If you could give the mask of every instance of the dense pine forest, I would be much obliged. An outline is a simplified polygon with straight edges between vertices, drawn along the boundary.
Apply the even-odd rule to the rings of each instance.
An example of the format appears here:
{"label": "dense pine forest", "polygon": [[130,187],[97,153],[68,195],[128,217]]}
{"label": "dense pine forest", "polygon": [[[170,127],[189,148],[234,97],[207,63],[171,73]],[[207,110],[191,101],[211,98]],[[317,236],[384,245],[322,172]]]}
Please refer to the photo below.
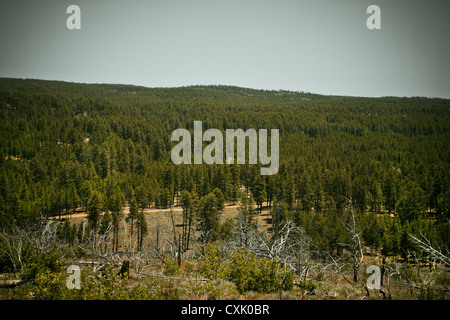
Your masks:
{"label": "dense pine forest", "polygon": [[[128,85],[90,84],[2,78],[0,82],[0,239],[0,273],[21,278],[29,286],[36,286],[37,298],[80,297],[65,287],[65,261],[90,257],[99,263],[117,253],[139,254],[141,263],[158,260],[161,266],[162,281],[179,281],[194,272],[200,277],[222,282],[202,289],[210,299],[224,298],[217,288],[236,293],[236,297],[245,292],[280,292],[278,298],[325,292],[323,281],[331,280],[330,270],[344,278],[343,282],[355,284],[358,294],[379,297],[364,286],[367,275],[364,268],[369,264],[381,265],[384,279],[382,296],[396,298],[390,278],[409,288],[400,298],[448,298],[450,233],[450,157],[450,100],[419,97],[390,97],[374,98],[320,95],[304,92],[256,90],[229,86],[195,86],[175,88],[148,88]],[[203,129],[280,129],[280,165],[277,175],[260,175],[259,165],[172,164],[170,153],[176,143],[171,141],[171,133],[178,128],[193,130],[194,121],[203,121]],[[163,291],[160,284],[137,281],[144,272],[131,262],[136,284],[125,293],[116,288],[116,295],[103,298],[185,298],[172,282]],[[168,222],[168,247],[165,251],[155,225],[147,217],[149,209],[157,209],[167,213],[178,207],[180,215]],[[56,285],[52,273],[61,277],[59,296],[53,296],[42,288]],[[51,245],[38,237],[25,237],[24,233],[41,235],[54,235]],[[3,296],[21,298],[21,285]],[[226,219],[222,217],[227,207],[234,207],[236,214]],[[72,218],[86,213],[85,223]],[[106,238],[100,249],[92,244]],[[264,228],[257,221],[265,221]]]}

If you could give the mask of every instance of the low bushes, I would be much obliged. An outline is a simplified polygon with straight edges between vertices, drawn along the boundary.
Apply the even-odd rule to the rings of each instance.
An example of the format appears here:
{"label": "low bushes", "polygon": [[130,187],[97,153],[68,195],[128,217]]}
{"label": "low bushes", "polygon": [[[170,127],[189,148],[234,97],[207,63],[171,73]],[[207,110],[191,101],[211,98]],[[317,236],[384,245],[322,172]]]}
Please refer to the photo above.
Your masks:
{"label": "low bushes", "polygon": [[226,253],[213,244],[209,244],[205,247],[204,256],[200,263],[199,269],[205,276],[216,278],[222,278],[230,281],[235,284],[240,293],[247,291],[264,292],[276,292],[282,290],[291,290],[293,287],[294,273],[285,265],[275,259],[270,259],[263,257],[259,257],[252,253],[241,250],[235,252],[228,256]]}

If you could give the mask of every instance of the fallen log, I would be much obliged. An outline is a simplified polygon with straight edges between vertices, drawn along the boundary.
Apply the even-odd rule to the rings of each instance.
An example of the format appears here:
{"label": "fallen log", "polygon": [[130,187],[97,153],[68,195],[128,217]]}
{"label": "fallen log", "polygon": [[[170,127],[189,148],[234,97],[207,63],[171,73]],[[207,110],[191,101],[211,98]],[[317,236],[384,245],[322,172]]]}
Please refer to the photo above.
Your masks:
{"label": "fallen log", "polygon": [[22,280],[18,279],[11,279],[9,280],[0,280],[0,288],[13,288],[20,284],[21,281],[22,283]]}

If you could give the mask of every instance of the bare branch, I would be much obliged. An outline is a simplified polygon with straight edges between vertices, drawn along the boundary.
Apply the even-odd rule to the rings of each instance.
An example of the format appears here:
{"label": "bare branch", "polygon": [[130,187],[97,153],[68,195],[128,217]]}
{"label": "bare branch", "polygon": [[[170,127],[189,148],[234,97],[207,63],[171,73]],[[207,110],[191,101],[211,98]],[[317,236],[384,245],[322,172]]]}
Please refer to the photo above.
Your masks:
{"label": "bare branch", "polygon": [[419,248],[425,252],[433,259],[437,261],[439,261],[445,265],[448,266],[450,265],[450,257],[447,256],[441,252],[440,248],[436,249],[432,246],[430,241],[421,233],[422,238],[423,240],[419,239],[413,235],[409,234],[410,237],[416,245]]}

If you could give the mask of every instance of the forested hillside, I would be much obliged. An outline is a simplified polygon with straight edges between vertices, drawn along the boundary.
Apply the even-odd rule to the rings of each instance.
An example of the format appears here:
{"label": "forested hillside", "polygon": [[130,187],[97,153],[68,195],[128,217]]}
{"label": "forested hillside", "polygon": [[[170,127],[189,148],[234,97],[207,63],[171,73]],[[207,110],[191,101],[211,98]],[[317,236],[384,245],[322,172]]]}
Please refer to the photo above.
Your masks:
{"label": "forested hillside", "polygon": [[[190,240],[211,244],[225,239],[224,233],[231,228],[214,218],[228,205],[236,204],[245,207],[247,195],[255,203],[255,209],[248,209],[255,216],[264,211],[270,214],[270,234],[274,236],[291,224],[309,236],[312,259],[324,253],[341,256],[352,239],[347,227],[353,218],[365,249],[387,257],[408,257],[417,248],[409,235],[421,236],[448,257],[450,233],[450,178],[449,173],[450,121],[450,100],[416,97],[410,98],[389,97],[377,98],[326,96],[302,92],[266,91],[227,86],[197,86],[177,88],[148,88],[126,85],[84,84],[34,80],[0,79],[0,228],[4,233],[13,228],[28,228],[50,218],[60,219],[78,212],[88,212],[89,227],[95,232],[105,232],[108,221],[117,227],[126,206],[130,210],[132,222],[143,237],[151,226],[145,224],[142,215],[145,208],[168,208],[182,204],[185,215],[182,241],[186,243],[188,225],[201,230],[200,238]],[[174,165],[169,157],[175,142],[171,142],[171,133],[180,127],[192,131],[195,120],[203,121],[203,129],[280,129],[280,169],[275,176],[260,176],[259,165]],[[12,272],[13,267],[5,254],[0,256],[2,272]],[[75,224],[64,229],[76,237],[77,228]],[[116,236],[113,251],[121,246]],[[141,251],[146,244],[143,239],[138,245]],[[99,216],[106,211],[108,220]],[[183,250],[190,249],[185,243]]]}

